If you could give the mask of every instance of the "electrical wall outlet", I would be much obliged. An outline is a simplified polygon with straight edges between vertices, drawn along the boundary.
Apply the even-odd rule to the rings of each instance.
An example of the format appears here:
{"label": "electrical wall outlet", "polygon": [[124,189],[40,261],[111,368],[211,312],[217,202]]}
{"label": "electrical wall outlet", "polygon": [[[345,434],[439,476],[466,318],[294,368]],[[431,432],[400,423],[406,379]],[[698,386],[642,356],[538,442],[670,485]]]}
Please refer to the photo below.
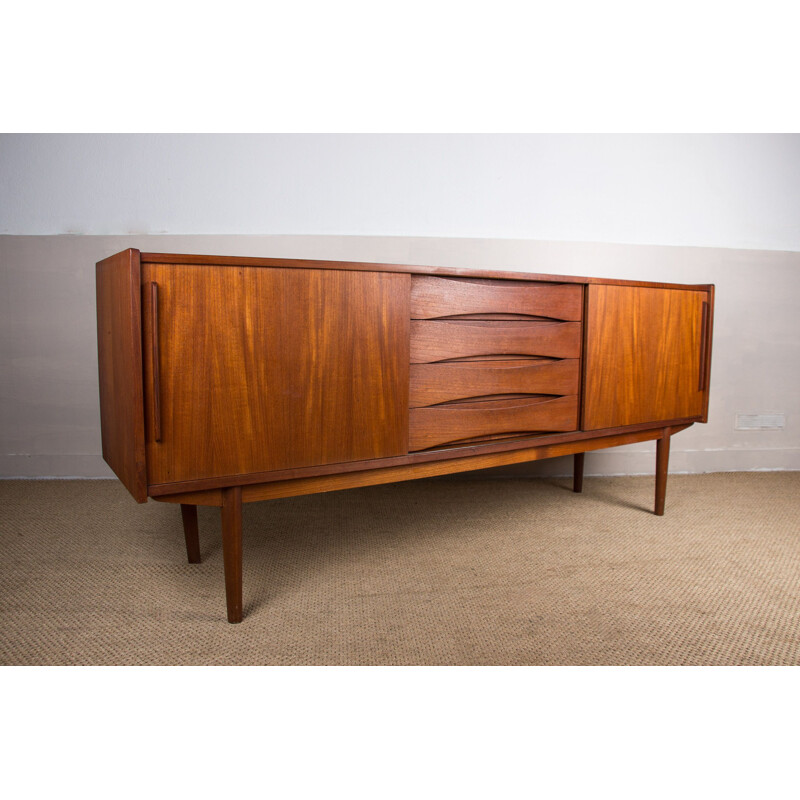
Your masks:
{"label": "electrical wall outlet", "polygon": [[772,413],[768,414],[736,414],[735,430],[751,431],[752,430],[783,430],[785,427],[785,413]]}

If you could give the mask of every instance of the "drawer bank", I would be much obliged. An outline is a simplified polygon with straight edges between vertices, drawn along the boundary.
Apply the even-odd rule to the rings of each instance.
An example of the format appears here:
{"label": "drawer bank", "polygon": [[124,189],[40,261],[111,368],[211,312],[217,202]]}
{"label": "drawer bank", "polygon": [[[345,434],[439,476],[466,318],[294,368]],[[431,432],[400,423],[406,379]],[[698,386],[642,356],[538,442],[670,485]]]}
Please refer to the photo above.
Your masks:
{"label": "drawer bank", "polygon": [[228,621],[242,621],[242,503],[419,478],[574,454],[574,491],[581,492],[584,452],[649,440],[656,440],[655,514],[663,515],[670,437],[695,422],[707,421],[714,287],[383,264],[141,253],[131,248],[96,264],[99,375],[103,457],[135,499],[180,503],[189,562],[199,563],[197,505],[220,506]]}

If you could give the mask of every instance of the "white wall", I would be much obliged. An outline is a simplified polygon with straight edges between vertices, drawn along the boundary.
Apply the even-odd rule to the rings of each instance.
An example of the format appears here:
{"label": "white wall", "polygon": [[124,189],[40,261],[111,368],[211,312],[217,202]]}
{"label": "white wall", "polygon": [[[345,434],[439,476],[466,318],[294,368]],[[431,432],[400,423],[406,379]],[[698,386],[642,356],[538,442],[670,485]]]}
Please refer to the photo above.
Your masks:
{"label": "white wall", "polygon": [[[101,460],[94,299],[94,262],[129,246],[153,251],[334,259],[505,269],[549,273],[717,284],[710,424],[694,426],[673,441],[671,469],[689,472],[800,468],[800,189],[798,136],[528,137],[282,136],[8,136],[0,138],[0,272],[0,476],[110,475]],[[589,454],[589,474],[638,473],[653,471],[651,443]],[[786,413],[785,431],[735,432],[735,413]],[[518,468],[537,473],[565,471],[561,461]],[[593,243],[587,239],[646,244]]]}
{"label": "white wall", "polygon": [[312,234],[502,238],[789,250],[800,251],[800,136],[751,134],[641,135],[417,135],[7,135],[0,138],[0,234]]}

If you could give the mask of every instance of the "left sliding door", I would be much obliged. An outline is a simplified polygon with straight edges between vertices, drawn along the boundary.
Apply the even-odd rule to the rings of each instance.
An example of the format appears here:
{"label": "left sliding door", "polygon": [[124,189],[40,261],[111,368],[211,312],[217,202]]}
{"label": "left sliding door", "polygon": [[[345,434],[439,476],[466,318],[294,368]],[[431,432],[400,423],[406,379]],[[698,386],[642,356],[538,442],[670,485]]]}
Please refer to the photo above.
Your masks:
{"label": "left sliding door", "polygon": [[142,305],[148,483],[153,485],[401,455],[408,451],[409,278],[408,274],[320,269],[142,264]]}

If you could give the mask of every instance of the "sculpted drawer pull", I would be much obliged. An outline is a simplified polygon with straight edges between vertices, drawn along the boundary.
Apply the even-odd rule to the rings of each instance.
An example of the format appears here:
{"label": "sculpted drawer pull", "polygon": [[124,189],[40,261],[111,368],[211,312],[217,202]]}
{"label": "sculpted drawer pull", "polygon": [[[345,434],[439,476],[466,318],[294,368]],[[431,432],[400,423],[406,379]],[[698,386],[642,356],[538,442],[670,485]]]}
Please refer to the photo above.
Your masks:
{"label": "sculpted drawer pull", "polygon": [[578,322],[532,321],[482,321],[412,320],[410,330],[411,334],[410,363],[434,363],[457,358],[490,355],[532,356],[556,358],[580,358],[582,324]]}
{"label": "sculpted drawer pull", "polygon": [[409,448],[412,452],[472,439],[508,434],[528,436],[548,431],[571,431],[577,429],[578,397],[574,395],[563,397],[499,400],[411,409],[409,413]]}

